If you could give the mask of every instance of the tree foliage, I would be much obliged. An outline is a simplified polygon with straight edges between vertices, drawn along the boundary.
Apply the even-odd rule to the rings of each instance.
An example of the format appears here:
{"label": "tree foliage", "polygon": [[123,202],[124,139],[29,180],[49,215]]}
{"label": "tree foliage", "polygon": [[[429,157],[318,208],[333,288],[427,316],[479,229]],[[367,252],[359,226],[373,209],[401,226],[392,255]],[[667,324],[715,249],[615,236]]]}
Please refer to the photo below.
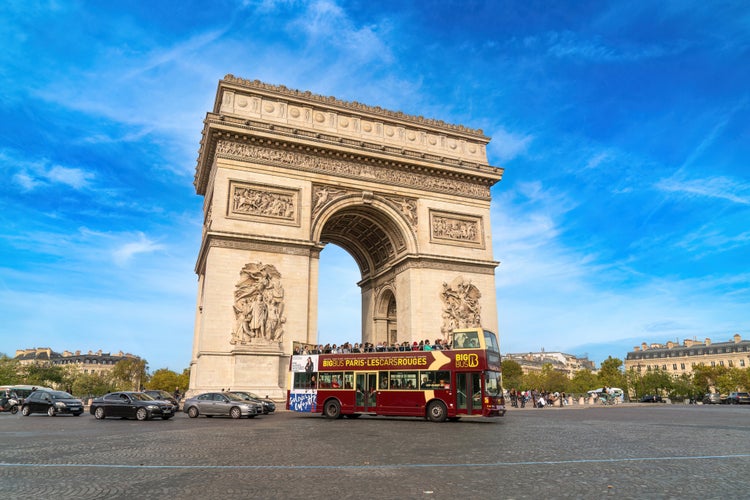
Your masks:
{"label": "tree foliage", "polygon": [[521,387],[521,383],[523,376],[523,372],[520,364],[513,360],[506,359],[502,361],[501,365],[502,367],[503,383],[506,388],[517,388]]}
{"label": "tree foliage", "polygon": [[0,353],[0,384],[3,385],[18,383],[20,369],[20,365],[16,359],[8,357],[7,355]]}
{"label": "tree foliage", "polygon": [[116,363],[113,368],[111,374],[115,388],[118,390],[139,390],[148,383],[147,363],[145,359],[127,358]]}

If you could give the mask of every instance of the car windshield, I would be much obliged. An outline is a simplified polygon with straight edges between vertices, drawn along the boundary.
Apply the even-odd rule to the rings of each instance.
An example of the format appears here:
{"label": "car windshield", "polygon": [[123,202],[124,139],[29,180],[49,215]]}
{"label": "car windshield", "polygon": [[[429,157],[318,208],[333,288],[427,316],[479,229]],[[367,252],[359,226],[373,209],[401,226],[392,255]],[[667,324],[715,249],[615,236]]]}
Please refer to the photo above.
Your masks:
{"label": "car windshield", "polygon": [[229,399],[235,401],[243,401],[243,399],[239,396],[235,394],[231,393],[224,393],[225,396]]}
{"label": "car windshield", "polygon": [[153,398],[147,394],[143,393],[129,393],[130,397],[135,400],[146,401],[152,401],[155,399]]}
{"label": "car windshield", "polygon": [[254,393],[247,393],[249,396],[250,397],[254,399],[262,399],[262,398]]}
{"label": "car windshield", "polygon": [[73,399],[74,397],[70,394],[66,392],[62,391],[53,391],[49,393],[52,398],[55,399]]}

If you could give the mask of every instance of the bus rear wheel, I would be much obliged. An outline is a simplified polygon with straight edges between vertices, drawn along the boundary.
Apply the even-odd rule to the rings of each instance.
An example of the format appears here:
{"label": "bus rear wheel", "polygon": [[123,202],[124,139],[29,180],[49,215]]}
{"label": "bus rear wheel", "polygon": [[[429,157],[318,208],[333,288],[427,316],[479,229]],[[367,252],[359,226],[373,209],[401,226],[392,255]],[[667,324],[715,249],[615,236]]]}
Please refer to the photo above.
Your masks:
{"label": "bus rear wheel", "polygon": [[431,401],[427,407],[427,417],[430,421],[435,422],[444,422],[447,417],[447,410],[445,406],[442,402],[438,401]]}
{"label": "bus rear wheel", "polygon": [[333,399],[326,402],[324,408],[324,414],[327,418],[334,419],[338,419],[341,415],[341,408],[340,404],[337,400]]}

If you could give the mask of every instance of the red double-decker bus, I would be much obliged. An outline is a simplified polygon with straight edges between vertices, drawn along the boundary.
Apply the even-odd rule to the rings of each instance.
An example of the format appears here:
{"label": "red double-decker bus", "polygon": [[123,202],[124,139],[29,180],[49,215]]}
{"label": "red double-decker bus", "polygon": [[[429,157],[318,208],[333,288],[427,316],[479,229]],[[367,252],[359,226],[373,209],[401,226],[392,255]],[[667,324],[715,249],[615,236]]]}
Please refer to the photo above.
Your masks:
{"label": "red double-decker bus", "polygon": [[505,414],[505,403],[502,390],[501,359],[498,340],[494,333],[480,328],[454,330],[446,343],[447,349],[432,350],[368,352],[337,354],[315,354],[311,352],[292,356],[290,366],[291,374],[287,400],[287,409],[301,412],[320,413],[329,418],[349,417],[356,418],[363,414],[378,415],[423,417],[432,421],[456,420],[465,415],[499,417]]}

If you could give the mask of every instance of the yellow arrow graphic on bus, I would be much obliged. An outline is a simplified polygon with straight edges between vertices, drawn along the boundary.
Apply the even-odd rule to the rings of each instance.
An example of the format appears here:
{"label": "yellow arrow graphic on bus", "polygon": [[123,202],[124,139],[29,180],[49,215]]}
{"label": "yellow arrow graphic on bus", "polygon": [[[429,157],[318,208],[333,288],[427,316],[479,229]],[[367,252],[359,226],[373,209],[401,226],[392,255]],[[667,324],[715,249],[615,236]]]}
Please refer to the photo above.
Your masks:
{"label": "yellow arrow graphic on bus", "polygon": [[433,362],[428,368],[428,370],[437,370],[443,367],[450,362],[450,358],[441,352],[439,351],[431,351],[435,360]]}

